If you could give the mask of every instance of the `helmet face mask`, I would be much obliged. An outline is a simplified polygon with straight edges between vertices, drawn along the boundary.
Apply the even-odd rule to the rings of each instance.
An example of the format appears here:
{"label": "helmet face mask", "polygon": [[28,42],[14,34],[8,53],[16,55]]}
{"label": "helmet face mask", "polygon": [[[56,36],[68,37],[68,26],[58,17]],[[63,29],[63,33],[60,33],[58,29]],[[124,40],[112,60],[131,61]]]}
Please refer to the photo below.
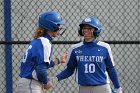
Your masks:
{"label": "helmet face mask", "polygon": [[54,11],[48,11],[50,12],[45,12],[41,14],[40,13],[39,20],[39,27],[46,29],[52,32],[58,31],[59,30],[59,26],[63,24],[64,24],[64,23],[61,18],[60,14]]}
{"label": "helmet face mask", "polygon": [[78,32],[80,36],[83,36],[82,29],[83,25],[88,25],[95,28],[97,30],[93,31],[93,36],[94,34],[97,38],[102,30],[102,27],[100,22],[99,21],[99,20],[91,16],[91,17],[86,18],[81,22],[79,26],[80,26],[80,28]]}

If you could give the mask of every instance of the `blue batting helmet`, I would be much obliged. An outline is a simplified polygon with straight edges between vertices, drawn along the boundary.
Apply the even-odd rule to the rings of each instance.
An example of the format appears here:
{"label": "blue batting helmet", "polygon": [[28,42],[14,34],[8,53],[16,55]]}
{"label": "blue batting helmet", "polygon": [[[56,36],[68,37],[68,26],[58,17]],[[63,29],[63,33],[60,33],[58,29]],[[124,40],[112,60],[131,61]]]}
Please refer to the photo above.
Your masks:
{"label": "blue batting helmet", "polygon": [[63,24],[64,24],[64,23],[61,18],[60,14],[54,11],[49,11],[45,12],[41,14],[40,13],[39,20],[39,27],[41,27],[48,30],[53,32],[59,30],[59,29],[58,25],[61,24],[59,25]]}
{"label": "blue batting helmet", "polygon": [[100,33],[102,30],[102,26],[98,19],[92,16],[87,18],[86,18],[81,22],[79,26],[80,26],[79,34],[82,36],[83,36],[82,31],[83,24],[84,25],[88,25],[95,28],[97,30],[93,31],[93,34],[98,37]]}

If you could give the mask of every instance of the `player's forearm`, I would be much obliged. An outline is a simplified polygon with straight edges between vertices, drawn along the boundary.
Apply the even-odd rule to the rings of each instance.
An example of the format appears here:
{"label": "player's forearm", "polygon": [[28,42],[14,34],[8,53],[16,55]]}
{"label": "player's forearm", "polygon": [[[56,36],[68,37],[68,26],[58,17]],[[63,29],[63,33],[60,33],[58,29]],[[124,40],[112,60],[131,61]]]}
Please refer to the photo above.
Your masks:
{"label": "player's forearm", "polygon": [[113,83],[113,84],[116,89],[120,88],[120,84],[117,73],[115,68],[114,67],[112,68],[108,68],[107,70],[110,78]]}
{"label": "player's forearm", "polygon": [[[67,67],[66,69],[61,72],[61,73],[56,76],[58,79],[59,80],[61,80],[69,77],[73,74],[75,69],[77,65],[77,63],[75,59],[75,55],[74,57],[73,54],[69,54],[71,55],[68,60]],[[63,60],[63,58],[60,59]],[[66,53],[65,55],[67,55]],[[64,59],[65,59],[65,58],[64,57]]]}
{"label": "player's forearm", "polygon": [[68,69],[66,69],[57,75],[55,76],[57,77],[59,81],[69,77],[74,73],[74,70],[71,69],[71,70],[67,68]]}
{"label": "player's forearm", "polygon": [[56,65],[60,64],[62,62],[57,58],[54,59],[56,60],[51,60],[49,66],[48,64],[48,68],[54,67]]}

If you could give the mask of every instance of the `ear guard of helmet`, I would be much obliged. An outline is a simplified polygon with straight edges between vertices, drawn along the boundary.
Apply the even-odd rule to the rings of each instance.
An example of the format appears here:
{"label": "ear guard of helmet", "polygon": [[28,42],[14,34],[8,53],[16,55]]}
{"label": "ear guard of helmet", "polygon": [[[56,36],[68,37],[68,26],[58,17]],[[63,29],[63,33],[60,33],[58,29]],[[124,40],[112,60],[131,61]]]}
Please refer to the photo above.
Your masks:
{"label": "ear guard of helmet", "polygon": [[78,30],[79,35],[82,36],[83,36],[82,29],[80,27]]}

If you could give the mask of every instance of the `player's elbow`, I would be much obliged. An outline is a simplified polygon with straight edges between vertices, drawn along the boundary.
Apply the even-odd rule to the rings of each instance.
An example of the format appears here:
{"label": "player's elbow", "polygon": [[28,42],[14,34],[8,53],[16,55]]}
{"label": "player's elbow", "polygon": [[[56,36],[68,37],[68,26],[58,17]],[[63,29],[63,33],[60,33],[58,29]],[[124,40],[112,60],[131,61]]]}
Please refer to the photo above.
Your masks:
{"label": "player's elbow", "polygon": [[41,69],[37,71],[37,77],[39,81],[45,84],[47,84],[48,80],[47,75],[47,71],[45,69]]}
{"label": "player's elbow", "polygon": [[46,83],[48,82],[47,73],[47,66],[42,64],[40,66],[39,64],[36,68],[36,74],[39,81],[45,84]]}
{"label": "player's elbow", "polygon": [[113,66],[111,67],[107,67],[107,71],[110,72],[114,71],[115,69],[115,67]]}

